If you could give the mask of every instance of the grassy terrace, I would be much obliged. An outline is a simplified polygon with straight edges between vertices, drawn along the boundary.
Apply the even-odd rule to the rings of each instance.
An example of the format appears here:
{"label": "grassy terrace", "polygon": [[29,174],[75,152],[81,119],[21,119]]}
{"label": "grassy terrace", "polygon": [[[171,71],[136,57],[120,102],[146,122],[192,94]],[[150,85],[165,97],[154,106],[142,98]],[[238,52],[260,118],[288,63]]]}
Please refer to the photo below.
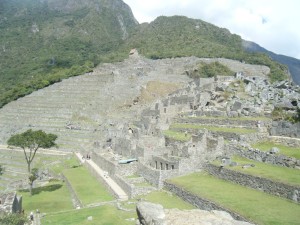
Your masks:
{"label": "grassy terrace", "polygon": [[296,148],[290,147],[284,145],[278,144],[271,142],[261,142],[259,143],[253,144],[252,147],[255,148],[260,149],[262,151],[269,151],[272,147],[276,147],[280,149],[279,155],[280,154],[282,154],[287,156],[292,157],[299,159],[300,159],[300,148]]}
{"label": "grassy terrace", "polygon": [[[126,212],[116,209],[116,207],[110,205],[106,205],[100,207],[86,208],[78,210],[73,210],[65,212],[61,212],[48,215],[41,220],[42,224],[45,225],[87,225],[85,224],[94,225],[115,225],[119,224],[126,225],[134,225],[136,221],[131,221],[125,220],[131,218],[136,218],[136,212]],[[93,220],[88,222],[87,218],[92,215]]]}
{"label": "grassy terrace", "polygon": [[246,134],[255,133],[256,131],[255,129],[237,128],[220,127],[214,126],[209,126],[198,124],[180,123],[175,123],[170,126],[170,129],[194,129],[196,130],[201,129],[205,129],[216,132],[225,132],[242,134]]}
{"label": "grassy terrace", "polygon": [[197,120],[198,119],[206,119],[210,120],[208,119],[220,120],[224,120],[241,121],[269,121],[272,119],[265,117],[245,117],[247,116],[239,117],[221,117],[205,116],[201,116],[197,117],[185,117],[182,119],[187,118],[193,120],[193,119]]}
{"label": "grassy terrace", "polygon": [[300,205],[296,204],[291,201],[280,198],[258,191],[254,190],[238,185],[219,179],[217,179],[205,173],[195,173],[190,175],[181,177],[173,178],[170,182],[182,187],[186,190],[197,195],[210,200],[242,215],[257,224],[264,225],[299,225]]}
{"label": "grassy terrace", "polygon": [[23,190],[18,193],[23,196],[23,208],[27,214],[31,211],[35,211],[37,209],[39,209],[41,213],[45,213],[54,212],[73,209],[73,207],[70,194],[66,186],[63,182],[57,181],[53,181],[45,186],[36,188],[33,189],[33,194],[31,197],[28,190]]}
{"label": "grassy terrace", "polygon": [[63,173],[67,178],[71,184],[77,195],[83,204],[86,205],[93,203],[109,201],[115,200],[114,199],[105,188],[105,187],[98,182],[95,178],[91,176],[87,168],[83,167],[78,167],[76,168],[68,169],[63,171]]}
{"label": "grassy terrace", "polygon": [[[290,168],[272,165],[247,159],[240,157],[235,156],[232,160],[236,162],[240,165],[234,167],[226,166],[227,169],[229,169],[247,174],[260,177],[266,178],[275,181],[288,184],[295,185],[300,187],[300,172],[299,170]],[[245,165],[243,164],[253,164],[256,166],[245,169],[243,169],[241,165]]]}
{"label": "grassy terrace", "polygon": [[159,204],[161,204],[164,208],[169,209],[175,208],[184,210],[184,209],[188,210],[189,209],[194,209],[196,208],[192,205],[184,201],[175,195],[172,194],[172,193],[164,191],[154,191],[156,192],[152,192],[148,195],[141,197],[147,201]]}
{"label": "grassy terrace", "polygon": [[191,138],[191,134],[186,134],[184,133],[171,130],[165,130],[164,132],[163,130],[163,135],[164,133],[165,137],[175,140],[185,142],[190,140]]}

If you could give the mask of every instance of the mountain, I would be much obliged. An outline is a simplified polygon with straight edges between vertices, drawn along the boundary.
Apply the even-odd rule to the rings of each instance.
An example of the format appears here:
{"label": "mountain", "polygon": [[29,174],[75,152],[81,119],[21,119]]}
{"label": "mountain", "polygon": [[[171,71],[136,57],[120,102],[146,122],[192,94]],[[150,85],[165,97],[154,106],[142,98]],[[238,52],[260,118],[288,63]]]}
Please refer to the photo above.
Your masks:
{"label": "mountain", "polygon": [[0,107],[13,100],[68,77],[79,75],[92,70],[98,63],[119,61],[127,58],[130,48],[137,48],[142,55],[154,59],[172,57],[192,56],[213,58],[221,57],[239,60],[254,64],[268,65],[271,69],[270,77],[272,81],[285,79],[287,75],[287,67],[277,63],[264,54],[244,51],[243,42],[240,36],[232,34],[226,29],[218,27],[204,21],[191,19],[182,16],[164,17],[159,17],[151,23],[138,24],[133,15],[130,7],[120,0],[0,0]]}
{"label": "mountain", "polygon": [[103,61],[112,61],[112,58],[106,60],[106,55],[112,51],[116,50],[121,43],[138,24],[133,15],[129,6],[120,0],[87,0],[83,1],[79,0],[0,0],[0,77],[1,81],[0,86],[0,107],[12,99],[25,95],[36,89],[43,87],[67,77],[84,73],[92,68],[97,64]]}
{"label": "mountain", "polygon": [[245,51],[243,44],[243,40],[240,36],[230,33],[230,31],[224,28],[220,28],[214,25],[201,20],[192,19],[182,16],[175,16],[169,17],[161,16],[149,24],[145,23],[140,25],[125,42],[124,46],[129,46],[133,48],[137,48],[141,54],[152,59],[193,56],[208,58],[227,58],[241,61],[252,64],[259,64],[268,66],[271,70],[270,77],[271,81],[276,81],[288,78],[287,67],[272,60],[265,53],[249,52]]}
{"label": "mountain", "polygon": [[246,51],[251,52],[260,52],[264,53],[268,55],[274,60],[280,63],[288,66],[289,70],[294,82],[299,85],[300,83],[300,60],[292,57],[287,56],[274,53],[264,48],[253,42],[243,40],[243,46]]}

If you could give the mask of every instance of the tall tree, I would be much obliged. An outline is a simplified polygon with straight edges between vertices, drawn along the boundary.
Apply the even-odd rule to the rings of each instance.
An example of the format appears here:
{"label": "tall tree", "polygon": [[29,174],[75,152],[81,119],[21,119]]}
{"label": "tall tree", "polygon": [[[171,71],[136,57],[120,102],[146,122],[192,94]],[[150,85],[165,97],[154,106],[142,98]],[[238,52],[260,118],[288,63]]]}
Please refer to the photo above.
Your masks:
{"label": "tall tree", "polygon": [[29,183],[30,189],[30,193],[32,196],[32,191],[33,181],[32,177],[31,164],[35,156],[37,151],[41,148],[45,149],[50,148],[54,146],[56,146],[55,140],[57,139],[57,136],[53,134],[48,134],[41,130],[35,131],[34,131],[30,129],[22,133],[11,136],[7,142],[8,145],[11,146],[19,147],[23,149],[24,154],[27,164]]}

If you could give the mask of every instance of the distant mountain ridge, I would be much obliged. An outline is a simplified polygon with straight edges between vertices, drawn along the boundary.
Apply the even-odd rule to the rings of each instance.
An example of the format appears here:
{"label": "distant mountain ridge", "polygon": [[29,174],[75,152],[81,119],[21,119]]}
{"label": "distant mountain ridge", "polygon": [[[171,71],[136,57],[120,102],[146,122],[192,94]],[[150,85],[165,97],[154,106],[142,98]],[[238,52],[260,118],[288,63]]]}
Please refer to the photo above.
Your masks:
{"label": "distant mountain ridge", "polygon": [[265,53],[271,57],[274,60],[282,64],[284,64],[288,66],[290,74],[291,74],[293,80],[296,84],[300,85],[300,60],[295,58],[283,55],[277,54],[268,50],[253,42],[243,40],[243,46],[246,51],[253,52],[260,52]]}
{"label": "distant mountain ridge", "polygon": [[259,53],[248,53],[243,47],[243,41],[239,35],[231,34],[229,30],[215,26],[202,20],[196,20],[181,16],[165,17],[163,16],[148,24],[138,24],[132,13],[130,7],[121,0],[0,0],[0,107],[11,101],[66,78],[82,74],[92,70],[95,65],[105,62],[120,61],[128,57],[128,53],[131,48],[137,48],[142,55],[153,59],[192,56],[212,58],[220,57],[244,61],[253,64],[261,64],[269,66],[271,70],[270,77],[271,81],[287,79],[286,67],[273,61],[266,55]]}

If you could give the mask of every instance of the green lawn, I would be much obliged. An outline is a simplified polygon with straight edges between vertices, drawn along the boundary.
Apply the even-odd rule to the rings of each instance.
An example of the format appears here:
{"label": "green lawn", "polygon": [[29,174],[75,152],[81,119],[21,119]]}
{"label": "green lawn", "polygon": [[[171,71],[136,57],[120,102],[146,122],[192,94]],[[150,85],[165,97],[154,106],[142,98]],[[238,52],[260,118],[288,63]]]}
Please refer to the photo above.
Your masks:
{"label": "green lawn", "polygon": [[179,141],[185,142],[190,140],[191,138],[191,134],[186,134],[184,133],[171,130],[167,130],[163,131],[163,134],[168,138]]}
{"label": "green lawn", "polygon": [[154,203],[160,204],[165,208],[170,209],[174,208],[181,209],[194,209],[196,208],[192,205],[182,200],[182,199],[175,195],[169,192],[165,191],[156,191],[149,193],[149,194],[142,197],[144,199],[147,201]]}
{"label": "green lawn", "polygon": [[95,177],[91,176],[89,171],[84,167],[78,167],[76,168],[68,169],[63,171],[63,173],[67,178],[71,184],[77,195],[83,204],[86,205],[93,203],[109,201],[115,200],[114,199],[111,195],[101,183],[97,181]]}
{"label": "green lawn", "polygon": [[269,121],[272,119],[265,117],[245,117],[247,116],[239,117],[221,117],[205,116],[201,116],[197,117],[186,117],[186,118],[198,120],[196,119],[209,119],[220,120],[224,120],[241,121]]}
{"label": "green lawn", "polygon": [[175,123],[170,126],[170,129],[196,129],[194,130],[201,129],[206,129],[211,131],[220,132],[225,132],[241,134],[248,134],[258,132],[254,129],[238,128],[224,127],[210,126],[198,124],[180,123]]}
{"label": "green lawn", "polygon": [[[285,167],[277,166],[265,163],[255,161],[240,157],[236,156],[231,159],[239,164],[240,165],[234,167],[226,166],[226,168],[255,176],[263,177],[272,180],[277,181],[283,183],[299,186],[300,187],[300,170]],[[253,164],[256,166],[244,169],[242,167],[243,164]]]}
{"label": "green lawn", "polygon": [[236,212],[252,221],[260,225],[299,225],[300,205],[284,199],[238,185],[219,179],[213,177],[204,173],[195,173],[190,175],[181,177],[174,178],[169,181],[195,194],[211,200],[223,206],[224,207]]}
{"label": "green lawn", "polygon": [[39,209],[41,213],[55,212],[65,210],[69,210],[73,208],[70,194],[64,182],[54,181],[43,187],[35,188],[33,190],[33,196],[30,196],[28,190],[20,191],[17,193],[23,196],[23,209],[28,213],[37,209]]}
{"label": "green lawn", "polygon": [[272,147],[276,147],[280,149],[280,152],[276,154],[281,154],[292,157],[299,159],[300,159],[300,148],[296,148],[290,147],[284,145],[278,144],[271,142],[261,142],[259,143],[253,144],[252,147],[255,148],[260,149],[262,151],[269,151]]}
{"label": "green lawn", "polygon": [[[101,225],[134,225],[136,221],[128,221],[125,219],[137,218],[136,213],[134,212],[126,212],[118,210],[113,206],[109,205],[97,207],[91,208],[87,208],[65,212],[58,213],[46,215],[40,222],[44,225]],[[87,218],[92,216],[93,220],[88,222]]]}

